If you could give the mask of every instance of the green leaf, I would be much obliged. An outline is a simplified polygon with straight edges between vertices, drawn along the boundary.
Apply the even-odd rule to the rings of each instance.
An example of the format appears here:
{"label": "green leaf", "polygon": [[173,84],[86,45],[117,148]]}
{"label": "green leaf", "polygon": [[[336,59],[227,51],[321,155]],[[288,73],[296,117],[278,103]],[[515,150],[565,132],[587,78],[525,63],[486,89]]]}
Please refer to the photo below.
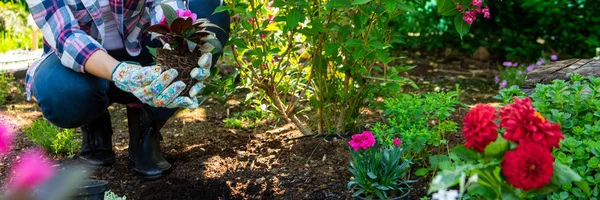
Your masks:
{"label": "green leaf", "polygon": [[573,182],[578,182],[582,180],[582,177],[576,172],[569,167],[559,162],[554,162],[554,170],[551,182],[552,183],[559,186],[562,185],[566,184],[570,184]]}
{"label": "green leaf", "polygon": [[228,10],[230,6],[226,5],[221,5],[223,6],[217,6],[219,7],[215,8],[214,12],[211,14],[214,14],[222,12]]}
{"label": "green leaf", "polygon": [[413,6],[409,5],[404,2],[401,2],[399,5],[399,9],[405,11],[405,12],[416,13],[416,11]]}
{"label": "green leaf", "polygon": [[426,175],[429,171],[429,169],[427,168],[421,168],[419,169],[415,172],[416,177],[417,176],[422,176]]}
{"label": "green leaf", "polygon": [[233,40],[228,41],[236,47],[240,49],[248,49],[249,47],[245,44],[243,40],[239,39],[231,39]]}
{"label": "green leaf", "polygon": [[464,14],[458,14],[460,15],[456,15],[454,19],[454,23],[457,31],[462,39],[464,35],[465,35],[469,32],[470,26],[467,22],[463,20],[463,18]]}
{"label": "green leaf", "polygon": [[302,12],[298,9],[292,9],[288,14],[286,18],[287,26],[291,29],[297,28],[299,23],[304,21],[305,17],[304,13]]}
{"label": "green leaf", "polygon": [[154,57],[156,57],[156,48],[147,47],[148,50],[150,54]]}
{"label": "green leaf", "polygon": [[328,56],[335,55],[333,54],[337,53],[340,46],[339,44],[335,43],[332,43],[328,44],[325,48],[325,55]]}
{"label": "green leaf", "polygon": [[375,179],[378,177],[372,172],[370,171],[366,174],[370,177],[368,178]]}
{"label": "green leaf", "polygon": [[331,0],[327,5],[328,8],[336,8],[338,9],[351,7],[353,5],[348,1],[350,0]]}
{"label": "green leaf", "polygon": [[478,153],[474,150],[466,147],[463,145],[458,145],[451,150],[451,154],[454,154],[460,158],[464,160],[473,160],[478,159],[481,157],[479,153]]}
{"label": "green leaf", "polygon": [[220,52],[224,51],[223,50],[223,47],[219,40],[215,39],[210,39],[206,41],[211,44],[213,46]]}
{"label": "green leaf", "polygon": [[487,157],[496,157],[503,156],[505,152],[509,150],[510,148],[510,143],[506,140],[500,135],[498,135],[497,139],[486,147],[484,151],[484,155]]}
{"label": "green leaf", "polygon": [[395,11],[396,7],[396,1],[394,0],[385,0],[385,7],[387,12],[391,13]]}
{"label": "green leaf", "polygon": [[593,193],[592,192],[587,181],[583,180],[581,181],[576,181],[574,182],[577,187],[581,189],[584,193],[587,193],[585,194],[589,196]]}
{"label": "green leaf", "polygon": [[456,6],[453,2],[453,0],[439,0],[437,1],[438,7],[438,13],[443,16],[452,16],[458,14],[458,10],[457,12]]}
{"label": "green leaf", "polygon": [[357,47],[362,46],[362,41],[357,39],[351,39],[347,41],[346,40],[345,46],[348,47]]}
{"label": "green leaf", "polygon": [[172,23],[177,17],[176,11],[170,6],[166,4],[160,4],[160,5],[162,9],[163,13],[165,16],[167,20],[168,25],[170,26]]}
{"label": "green leaf", "polygon": [[365,4],[371,1],[372,0],[354,0],[352,3],[352,5],[360,5]]}

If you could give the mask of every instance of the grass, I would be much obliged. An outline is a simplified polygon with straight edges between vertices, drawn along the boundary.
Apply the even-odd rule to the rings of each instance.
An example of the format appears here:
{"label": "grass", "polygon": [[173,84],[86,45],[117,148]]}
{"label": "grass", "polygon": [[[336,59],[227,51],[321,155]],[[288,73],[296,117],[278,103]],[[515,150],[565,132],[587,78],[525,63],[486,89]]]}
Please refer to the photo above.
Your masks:
{"label": "grass", "polygon": [[58,154],[66,153],[69,156],[73,156],[79,149],[80,142],[78,137],[77,139],[75,129],[61,129],[55,126],[44,119],[39,119],[34,122],[32,126],[25,128],[25,132],[28,138],[36,145],[43,147],[47,151],[51,153]]}

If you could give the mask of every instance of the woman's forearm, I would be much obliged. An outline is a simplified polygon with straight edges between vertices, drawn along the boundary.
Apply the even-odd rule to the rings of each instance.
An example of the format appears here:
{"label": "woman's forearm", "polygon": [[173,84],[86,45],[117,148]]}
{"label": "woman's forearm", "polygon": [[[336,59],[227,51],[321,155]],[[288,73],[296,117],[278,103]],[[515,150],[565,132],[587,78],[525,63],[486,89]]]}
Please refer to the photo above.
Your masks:
{"label": "woman's forearm", "polygon": [[112,73],[114,69],[119,63],[118,61],[104,51],[98,50],[93,53],[88,59],[85,65],[85,72],[101,78],[107,79],[112,81]]}

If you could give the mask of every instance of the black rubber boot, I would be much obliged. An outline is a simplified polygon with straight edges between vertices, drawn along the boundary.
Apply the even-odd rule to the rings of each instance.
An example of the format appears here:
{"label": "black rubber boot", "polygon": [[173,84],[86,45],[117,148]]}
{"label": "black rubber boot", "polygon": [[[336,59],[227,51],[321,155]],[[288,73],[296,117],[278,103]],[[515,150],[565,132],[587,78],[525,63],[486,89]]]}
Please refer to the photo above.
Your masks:
{"label": "black rubber boot", "polygon": [[115,153],[112,147],[112,135],[113,133],[109,111],[107,110],[97,118],[93,120],[90,124],[85,125],[81,127],[82,131],[82,144],[81,151],[79,155],[79,159],[84,163],[91,165],[101,166],[105,166],[112,165],[115,161]]}
{"label": "black rubber boot", "polygon": [[135,169],[138,175],[147,180],[154,180],[160,178],[170,170],[171,164],[163,157],[160,146],[160,142],[162,137],[159,131],[166,122],[167,121],[151,121],[146,113],[142,108],[129,107],[128,105],[127,110],[130,138],[128,152],[129,150],[129,157],[135,165]]}

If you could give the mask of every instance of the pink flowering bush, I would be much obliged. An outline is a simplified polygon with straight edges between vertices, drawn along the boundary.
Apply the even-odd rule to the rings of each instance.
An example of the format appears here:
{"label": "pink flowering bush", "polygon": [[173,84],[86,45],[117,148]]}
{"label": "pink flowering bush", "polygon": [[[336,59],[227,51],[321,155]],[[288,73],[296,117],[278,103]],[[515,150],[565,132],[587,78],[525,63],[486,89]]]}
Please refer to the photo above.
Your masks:
{"label": "pink flowering bush", "polygon": [[10,150],[14,136],[13,132],[8,129],[4,124],[0,123],[0,158],[1,158]]}
{"label": "pink flowering bush", "polygon": [[[34,147],[20,154],[10,165],[8,173],[8,178],[4,181],[5,183],[0,192],[0,199],[16,199],[20,200],[37,199],[45,199],[42,197],[37,196],[36,190],[41,190],[39,194],[49,195],[58,199],[64,199],[69,197],[73,191],[67,188],[72,188],[79,184],[83,181],[85,174],[83,168],[76,170],[65,172],[64,175],[72,179],[64,179],[69,182],[59,182],[49,183],[49,180],[56,176],[56,171],[53,160],[51,160],[41,148]],[[14,138],[14,133],[7,125],[5,121],[0,121],[0,159],[4,160],[4,157],[9,151]]]}
{"label": "pink flowering bush", "polygon": [[352,159],[350,163],[349,170],[353,176],[348,184],[348,188],[353,192],[353,198],[358,196],[370,199],[387,199],[407,196],[410,189],[408,183],[413,181],[406,181],[405,178],[410,162],[402,158],[405,149],[401,147],[402,141],[397,138],[393,138],[390,143],[376,140],[372,132],[368,131],[364,131],[363,133],[354,135],[349,143],[351,150]]}
{"label": "pink flowering bush", "polygon": [[477,15],[483,15],[483,18],[487,19],[491,18],[490,10],[488,6],[483,7],[483,0],[462,1],[446,0],[437,0],[438,8],[438,13],[443,16],[454,16],[454,23],[455,27],[461,38],[469,32],[470,27],[477,19]]}
{"label": "pink flowering bush", "polygon": [[46,181],[50,178],[55,174],[55,170],[53,166],[53,162],[48,158],[43,150],[35,148],[33,148],[21,154],[21,156],[13,165],[10,172],[9,181],[6,187],[10,190],[21,191],[29,191],[40,185]]}

